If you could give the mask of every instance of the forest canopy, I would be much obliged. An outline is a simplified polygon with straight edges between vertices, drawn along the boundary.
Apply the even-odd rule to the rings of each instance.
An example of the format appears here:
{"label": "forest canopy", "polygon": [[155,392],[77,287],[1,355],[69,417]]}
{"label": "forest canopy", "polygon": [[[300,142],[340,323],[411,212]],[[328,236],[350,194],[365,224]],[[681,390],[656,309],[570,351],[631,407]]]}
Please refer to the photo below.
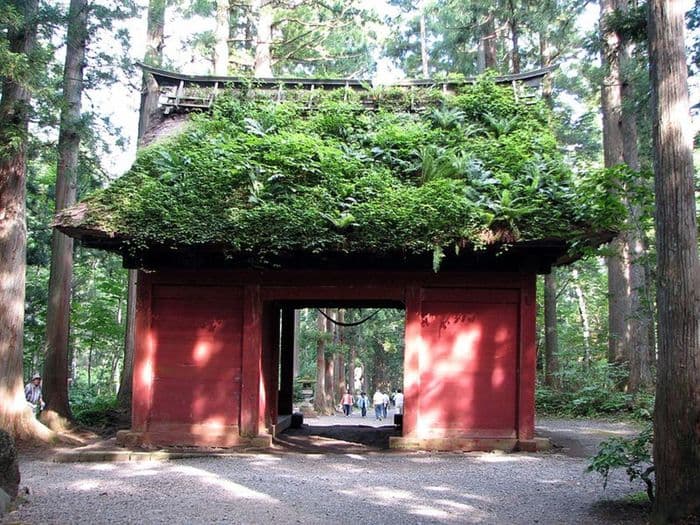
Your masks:
{"label": "forest canopy", "polygon": [[562,157],[550,124],[552,115],[542,102],[520,103],[512,89],[485,78],[452,94],[430,89],[408,90],[389,88],[361,93],[341,89],[324,93],[304,91],[289,93],[281,103],[245,90],[219,98],[210,113],[193,114],[184,131],[141,150],[132,169],[110,186],[87,197],[82,204],[59,215],[58,225],[66,231],[100,232],[132,246],[218,246],[229,256],[252,255],[261,262],[273,256],[297,253],[411,254],[442,253],[535,240],[558,239],[575,243],[598,232],[614,230],[623,218],[623,210],[600,175],[576,180]]}

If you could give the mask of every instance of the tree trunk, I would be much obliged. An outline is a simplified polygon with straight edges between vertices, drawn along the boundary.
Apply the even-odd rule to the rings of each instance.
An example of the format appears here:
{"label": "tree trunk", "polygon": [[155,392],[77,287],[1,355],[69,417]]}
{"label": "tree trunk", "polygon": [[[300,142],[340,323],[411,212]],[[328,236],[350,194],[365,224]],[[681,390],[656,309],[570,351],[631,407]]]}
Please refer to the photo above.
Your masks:
{"label": "tree trunk", "polygon": [[497,67],[496,46],[496,33],[493,13],[489,12],[486,20],[480,29],[481,34],[479,44],[479,62],[478,67],[479,73],[489,69],[494,69]]}
{"label": "tree trunk", "polygon": [[655,518],[661,523],[691,515],[700,516],[700,340],[700,266],[698,260],[693,155],[687,84],[687,70],[684,41],[684,3],[671,0],[650,0],[648,28],[652,93],[654,156],[658,266],[657,294],[659,351],[654,426],[654,461],[656,468],[657,495],[654,504]]}
{"label": "tree trunk", "polygon": [[420,12],[419,16],[420,32],[421,58],[422,74],[423,78],[429,78],[428,46],[427,39],[425,9],[425,2],[420,2],[419,7]]}
{"label": "tree trunk", "polygon": [[[633,393],[650,388],[653,384],[648,335],[652,320],[649,310],[645,305],[645,297],[647,285],[643,261],[646,254],[643,238],[644,233],[641,225],[642,207],[633,199],[625,198],[629,214],[627,232],[623,239],[625,243],[623,250],[627,255],[626,277],[628,281],[628,315],[626,321],[628,337],[628,348],[626,352],[629,362],[629,391]],[[633,103],[634,98],[632,81],[626,77],[627,65],[631,62],[632,44],[624,41],[620,51],[620,64],[622,81],[621,92],[622,109],[621,116],[621,126],[623,141],[623,157],[625,162],[632,170],[639,171],[640,167],[638,149],[638,138],[636,116]],[[623,2],[623,10],[628,11],[627,3]],[[628,193],[635,188],[628,188]],[[634,185],[641,184],[635,180]]]}
{"label": "tree trunk", "polygon": [[[160,66],[162,62],[164,42],[165,12],[166,0],[150,0],[148,9],[146,51],[144,57],[144,62],[149,65]],[[142,85],[137,143],[141,147],[143,137],[150,127],[153,116],[156,115],[159,95],[158,85],[150,73],[143,72]]]}
{"label": "tree trunk", "polygon": [[325,414],[327,409],[325,394],[326,389],[325,374],[325,340],[327,325],[325,318],[319,310],[317,313],[317,330],[318,334],[316,344],[316,385],[314,393],[314,408],[318,413]]}
{"label": "tree trunk", "polygon": [[272,56],[271,52],[272,34],[272,27],[274,19],[274,11],[270,0],[253,0],[253,9],[256,16],[257,40],[255,49],[254,66],[254,76],[259,77],[270,78],[274,76],[272,70]]}
{"label": "tree trunk", "polygon": [[124,337],[123,360],[123,365],[120,377],[119,389],[117,396],[117,403],[120,408],[129,412],[131,407],[134,354],[134,350],[135,334],[134,334],[136,307],[137,277],[138,273],[136,270],[129,270],[129,278],[127,284],[126,319],[127,320]]}
{"label": "tree trunk", "polygon": [[545,385],[551,388],[557,389],[560,385],[559,374],[558,351],[557,311],[556,274],[554,268],[550,274],[545,275],[544,306],[545,328]]}
{"label": "tree trunk", "polygon": [[[540,32],[539,35],[540,61],[540,68],[546,68],[552,66],[552,50],[548,38],[544,32]],[[552,97],[553,91],[553,83],[551,75],[547,74],[542,78],[542,97],[545,103],[552,110],[554,105]]]}
{"label": "tree trunk", "polygon": [[[622,125],[622,82],[620,62],[620,36],[614,31],[607,29],[606,17],[620,7],[620,0],[602,0],[600,4],[600,22],[603,40],[603,66],[607,72],[601,87],[601,101],[603,117],[604,167],[612,167],[624,163],[624,143]],[[624,233],[619,235],[610,245],[611,255],[607,256],[609,308],[608,313],[609,334],[608,363],[625,366],[628,361],[629,335],[627,320],[630,318],[627,244]]]}
{"label": "tree trunk", "polygon": [[[35,438],[48,439],[52,433],[37,421],[26,403],[23,388],[23,340],[26,269],[26,223],[25,219],[26,183],[26,137],[28,129],[30,94],[25,84],[13,78],[3,78],[0,102],[0,205],[0,267],[2,271],[0,278],[0,390],[2,397],[0,404],[0,427],[19,440]],[[10,52],[28,55],[34,48],[36,40],[36,19],[38,8],[38,0],[15,1],[10,3],[23,18],[20,27],[10,29],[5,36]]]}
{"label": "tree trunk", "polygon": [[[118,407],[130,413],[132,393],[135,329],[137,270],[131,269],[128,272],[127,295],[127,312],[124,342],[124,364],[121,375],[118,399]],[[149,0],[147,23],[147,38],[144,62],[150,65],[160,65],[162,61],[162,56],[164,44],[164,33],[166,0]],[[150,128],[153,118],[157,113],[159,94],[158,85],[150,73],[144,72],[142,78],[142,84],[137,141],[137,146],[142,147],[144,136]]]}
{"label": "tree trunk", "polygon": [[229,0],[216,0],[216,16],[215,37],[214,60],[214,74],[218,76],[226,76],[228,72],[229,52],[228,40],[230,31],[229,26],[229,19],[230,9]]}
{"label": "tree trunk", "polygon": [[[345,327],[340,324],[337,326],[338,334],[338,346],[339,350],[337,354],[336,365],[337,391],[341,397],[347,390],[349,386],[347,379],[345,356]],[[345,309],[338,309],[337,319],[339,323],[345,323]]]}
{"label": "tree trunk", "polygon": [[335,412],[335,407],[337,404],[335,397],[335,390],[334,375],[335,371],[334,367],[335,361],[335,356],[330,353],[326,355],[324,366],[325,364],[325,381],[324,402],[326,406],[331,414]]}
{"label": "tree trunk", "polygon": [[[73,268],[73,239],[54,229],[52,236],[51,262],[46,337],[46,358],[43,382],[43,393],[46,404],[47,421],[53,421],[57,418],[72,419],[68,396],[68,346],[69,342],[71,291]],[[71,0],[69,9],[66,54],[63,78],[63,100],[58,145],[58,157],[55,212],[60,211],[76,203],[79,161],[81,106],[86,45],[88,34],[88,0]]]}
{"label": "tree trunk", "polygon": [[516,17],[516,8],[512,0],[509,3],[510,10],[508,23],[511,35],[511,43],[512,73],[516,74],[520,73],[521,65],[519,43],[520,29],[518,21]]}
{"label": "tree trunk", "polygon": [[590,345],[590,324],[584,294],[579,281],[579,275],[577,269],[572,269],[572,276],[573,280],[572,284],[574,288],[577,299],[579,312],[581,321],[583,341],[584,341],[584,354],[583,358],[586,368],[590,365],[591,356]]}
{"label": "tree trunk", "polygon": [[293,350],[293,376],[295,380],[299,375],[299,356],[300,344],[301,322],[300,310],[295,308],[294,313],[294,327]]}

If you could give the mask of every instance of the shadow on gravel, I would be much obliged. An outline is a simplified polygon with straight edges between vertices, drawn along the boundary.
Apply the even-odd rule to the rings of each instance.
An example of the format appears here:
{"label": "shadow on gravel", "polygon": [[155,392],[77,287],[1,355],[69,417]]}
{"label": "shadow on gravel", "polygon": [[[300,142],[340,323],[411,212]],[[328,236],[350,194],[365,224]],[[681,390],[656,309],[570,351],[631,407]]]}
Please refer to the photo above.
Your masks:
{"label": "shadow on gravel", "polygon": [[274,439],[274,444],[290,451],[309,453],[336,453],[340,454],[387,450],[389,446],[389,437],[394,436],[399,436],[401,432],[392,426],[376,427],[357,425],[312,426],[305,424],[299,429],[289,429]]}
{"label": "shadow on gravel", "polygon": [[622,500],[602,500],[593,504],[591,508],[591,514],[601,520],[616,524],[641,524],[648,523],[651,510],[651,503],[645,502]]}

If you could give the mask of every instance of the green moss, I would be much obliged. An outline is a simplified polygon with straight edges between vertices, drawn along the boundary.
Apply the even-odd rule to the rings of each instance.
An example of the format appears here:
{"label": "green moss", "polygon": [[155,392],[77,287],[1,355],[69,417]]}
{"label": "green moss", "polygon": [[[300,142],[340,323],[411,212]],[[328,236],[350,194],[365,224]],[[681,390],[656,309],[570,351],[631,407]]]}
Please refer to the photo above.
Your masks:
{"label": "green moss", "polygon": [[[429,90],[386,90],[368,94],[379,109],[368,112],[358,94],[341,91],[317,94],[302,93],[283,102],[261,100],[252,95],[219,98],[211,113],[194,116],[186,129],[177,136],[142,150],[131,170],[110,187],[88,198],[87,226],[121,235],[139,245],[155,242],[166,245],[218,245],[228,253],[254,254],[259,257],[290,252],[434,253],[454,246],[477,245],[491,233],[507,231],[511,241],[561,237],[573,241],[591,231],[609,228],[620,220],[620,207],[593,182],[576,185],[556,146],[543,106],[518,104],[511,91],[484,80],[452,97]],[[420,112],[411,111],[429,101],[433,109]]]}

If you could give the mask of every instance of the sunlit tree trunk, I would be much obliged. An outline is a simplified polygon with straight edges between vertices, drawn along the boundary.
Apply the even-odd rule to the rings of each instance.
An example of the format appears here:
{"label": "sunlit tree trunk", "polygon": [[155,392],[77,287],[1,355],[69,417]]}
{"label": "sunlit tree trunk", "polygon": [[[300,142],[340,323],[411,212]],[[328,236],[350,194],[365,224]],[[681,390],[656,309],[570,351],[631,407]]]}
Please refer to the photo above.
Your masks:
{"label": "sunlit tree trunk", "polygon": [[[52,236],[52,242],[46,339],[46,358],[43,382],[43,392],[47,407],[41,418],[51,426],[61,425],[72,418],[68,397],[68,350],[70,327],[70,304],[73,269],[73,239],[54,229]],[[63,106],[61,117],[58,146],[58,160],[55,205],[56,213],[76,203],[81,133],[81,103],[83,88],[83,74],[88,33],[88,0],[71,0],[69,9],[66,54],[63,78]]]}
{"label": "sunlit tree trunk", "polygon": [[[127,295],[127,311],[124,341],[124,363],[121,376],[118,398],[118,404],[121,409],[130,412],[132,395],[136,302],[137,270],[131,268],[128,272]],[[148,9],[146,50],[144,60],[146,64],[157,66],[161,65],[163,54],[166,0],[150,0]],[[141,147],[145,135],[150,128],[153,117],[157,112],[159,93],[158,84],[150,73],[144,72],[142,78],[142,84],[137,141],[138,146]]]}
{"label": "sunlit tree trunk", "polygon": [[274,18],[274,12],[272,4],[270,0],[253,0],[253,10],[256,15],[257,42],[255,47],[254,66],[254,77],[273,77],[272,66],[272,52],[271,48],[272,40],[272,29]]}
{"label": "sunlit tree trunk", "polygon": [[[26,265],[25,257],[26,251],[26,137],[28,129],[30,94],[26,86],[15,79],[5,77],[2,84],[2,95],[0,99],[0,200],[0,297],[0,400],[0,426],[16,439],[48,438],[52,433],[35,419],[25,400],[23,389],[23,342]],[[14,1],[10,3],[23,18],[19,29],[10,28],[4,36],[10,52],[27,55],[33,51],[36,40],[36,19],[38,8],[38,0]]]}
{"label": "sunlit tree trunk", "polygon": [[698,261],[693,155],[693,135],[690,123],[684,38],[684,2],[669,0],[650,0],[648,30],[652,92],[654,158],[658,265],[657,295],[659,351],[654,426],[654,460],[656,468],[657,493],[654,508],[655,520],[665,523],[686,516],[700,517],[700,265]]}
{"label": "sunlit tree trunk", "polygon": [[556,275],[554,267],[550,274],[545,275],[544,306],[545,328],[545,385],[551,388],[556,388],[560,387],[559,374],[557,316],[557,292]]}
{"label": "sunlit tree trunk", "polygon": [[215,36],[214,59],[214,74],[218,76],[226,76],[228,73],[229,51],[228,39],[230,31],[229,26],[229,17],[230,9],[229,0],[216,0],[216,23],[214,35]]}
{"label": "sunlit tree trunk", "polygon": [[428,49],[426,25],[425,2],[421,1],[418,6],[419,12],[420,37],[421,53],[421,58],[422,74],[423,78],[429,78],[429,68]]}
{"label": "sunlit tree trunk", "polygon": [[509,0],[508,4],[510,13],[508,23],[510,31],[511,43],[511,57],[512,73],[516,74],[520,73],[521,67],[520,49],[519,45],[520,33],[520,28],[516,13],[518,12],[513,0]]}
{"label": "sunlit tree trunk", "polygon": [[[620,36],[614,31],[609,29],[605,19],[615,10],[619,9],[621,0],[602,0],[600,4],[600,17],[603,42],[603,66],[606,72],[601,88],[601,101],[603,117],[603,131],[604,163],[606,167],[612,167],[624,163],[624,148],[622,124],[622,99],[621,94],[622,80],[620,62]],[[610,245],[610,253],[607,257],[609,306],[608,313],[609,334],[608,363],[626,366],[628,361],[629,337],[628,323],[629,313],[629,298],[628,259],[626,233],[622,232]]]}
{"label": "sunlit tree trunk", "polygon": [[[626,204],[629,212],[628,227],[623,240],[625,244],[623,252],[627,254],[627,266],[625,275],[628,282],[628,313],[626,321],[626,329],[629,336],[626,354],[629,361],[629,391],[634,393],[640,390],[648,390],[652,385],[652,366],[648,335],[652,319],[644,298],[647,286],[643,260],[646,253],[641,222],[642,214],[641,206],[631,198],[626,198]],[[622,42],[620,53],[620,63],[622,84],[621,89],[621,99],[622,103],[621,124],[623,143],[623,157],[625,162],[632,170],[639,171],[638,137],[632,80],[625,77],[631,61],[632,43]],[[623,2],[622,9],[627,11],[627,3]],[[637,180],[631,184],[640,184]]]}

